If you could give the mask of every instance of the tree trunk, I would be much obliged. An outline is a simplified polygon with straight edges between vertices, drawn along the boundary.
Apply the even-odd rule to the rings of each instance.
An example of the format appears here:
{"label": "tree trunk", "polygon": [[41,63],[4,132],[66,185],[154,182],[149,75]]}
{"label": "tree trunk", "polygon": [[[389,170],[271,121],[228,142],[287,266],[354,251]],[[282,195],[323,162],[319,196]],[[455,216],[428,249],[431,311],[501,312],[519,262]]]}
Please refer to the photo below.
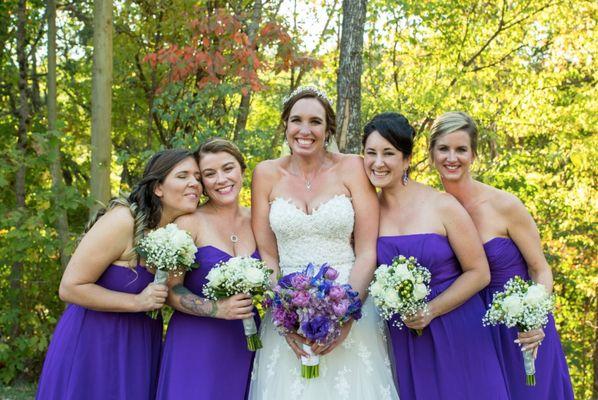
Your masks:
{"label": "tree trunk", "polygon": [[336,109],[337,137],[339,147],[342,152],[358,153],[360,149],[361,113],[361,78],[363,66],[363,39],[366,14],[366,0],[343,0],[342,7],[343,11],[342,32],[341,37],[339,66],[337,78],[337,105]]}
{"label": "tree trunk", "polygon": [[64,184],[61,169],[60,140],[60,136],[57,131],[57,96],[56,73],[56,4],[55,0],[48,0],[47,6],[48,28],[48,63],[47,86],[48,128],[50,140],[51,168],[53,200],[53,204],[56,221],[56,228],[58,233],[60,258],[62,269],[66,268],[68,261],[67,249],[69,234],[68,219],[63,200]]}
{"label": "tree trunk", "polygon": [[91,139],[91,196],[94,203],[91,210],[92,214],[102,204],[106,205],[110,198],[111,134],[111,108],[112,104],[111,91],[113,62],[112,47],[112,0],[94,0],[94,21],[93,44],[94,48],[92,78],[92,114]]}
{"label": "tree trunk", "polygon": [[[19,0],[17,12],[17,48],[16,48],[18,67],[18,84],[19,94],[18,117],[17,142],[17,152],[20,160],[16,171],[15,182],[15,192],[16,208],[24,214],[26,206],[25,200],[26,192],[26,162],[27,132],[30,119],[30,114],[27,90],[28,72],[27,52],[26,11],[26,0]],[[22,284],[23,268],[24,266],[22,261],[18,260],[13,263],[10,275],[10,285],[12,293],[12,305],[13,309],[18,310]],[[12,332],[13,336],[18,335],[19,325],[17,321],[13,326]]]}
{"label": "tree trunk", "polygon": [[[233,141],[237,141],[241,132],[246,129],[246,127],[249,111],[252,92],[251,88],[248,88],[246,94],[242,94],[241,101],[239,107],[238,114],[234,131]],[[255,42],[261,19],[262,9],[262,0],[255,0],[253,8],[252,17],[247,29],[247,33],[250,45],[255,51],[257,49]]]}

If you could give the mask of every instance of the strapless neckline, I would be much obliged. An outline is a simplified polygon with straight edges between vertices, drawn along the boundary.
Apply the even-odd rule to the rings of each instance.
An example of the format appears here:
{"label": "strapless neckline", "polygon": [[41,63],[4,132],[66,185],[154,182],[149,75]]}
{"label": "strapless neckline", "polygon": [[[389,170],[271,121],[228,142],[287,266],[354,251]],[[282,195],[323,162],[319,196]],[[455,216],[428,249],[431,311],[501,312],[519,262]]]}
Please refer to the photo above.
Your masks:
{"label": "strapless neckline", "polygon": [[307,212],[297,205],[297,203],[292,199],[281,196],[276,197],[271,203],[272,204],[278,201],[281,201],[289,205],[290,205],[302,214],[308,217],[312,216],[316,214],[323,208],[338,199],[345,199],[351,203],[351,198],[345,194],[336,194],[331,197],[319,203],[316,207],[312,209],[311,213]]}

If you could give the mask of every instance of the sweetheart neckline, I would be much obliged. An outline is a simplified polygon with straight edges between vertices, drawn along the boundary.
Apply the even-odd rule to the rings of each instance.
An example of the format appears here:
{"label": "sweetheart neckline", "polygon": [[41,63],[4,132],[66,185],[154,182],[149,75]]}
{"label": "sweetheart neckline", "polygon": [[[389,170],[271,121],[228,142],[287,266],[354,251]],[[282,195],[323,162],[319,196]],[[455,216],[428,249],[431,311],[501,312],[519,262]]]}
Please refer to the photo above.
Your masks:
{"label": "sweetheart neckline", "polygon": [[344,194],[336,194],[326,200],[321,202],[314,208],[313,208],[311,213],[308,213],[297,205],[292,199],[286,198],[282,196],[278,196],[272,200],[271,205],[278,200],[280,200],[290,205],[305,216],[312,216],[318,212],[323,206],[329,203],[337,198],[344,198],[351,202],[353,201],[350,197],[343,193]]}

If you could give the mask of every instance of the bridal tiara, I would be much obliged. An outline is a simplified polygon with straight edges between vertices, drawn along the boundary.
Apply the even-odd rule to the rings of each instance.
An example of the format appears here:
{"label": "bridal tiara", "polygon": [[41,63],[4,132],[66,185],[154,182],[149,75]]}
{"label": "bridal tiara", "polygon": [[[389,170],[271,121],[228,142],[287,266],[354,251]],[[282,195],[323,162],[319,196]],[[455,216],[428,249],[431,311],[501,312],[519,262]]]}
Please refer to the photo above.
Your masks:
{"label": "bridal tiara", "polygon": [[333,101],[327,96],[325,92],[318,88],[314,86],[301,86],[297,88],[283,99],[283,105],[287,103],[291,99],[297,95],[306,92],[312,92],[318,97],[323,100],[327,101],[333,107]]}

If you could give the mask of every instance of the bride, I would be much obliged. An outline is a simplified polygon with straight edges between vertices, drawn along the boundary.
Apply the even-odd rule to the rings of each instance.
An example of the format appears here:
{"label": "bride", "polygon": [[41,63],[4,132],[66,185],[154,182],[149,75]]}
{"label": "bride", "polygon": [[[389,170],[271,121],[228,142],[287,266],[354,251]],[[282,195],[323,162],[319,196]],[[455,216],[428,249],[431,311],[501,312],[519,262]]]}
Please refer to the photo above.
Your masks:
{"label": "bride", "polygon": [[[331,103],[324,93],[313,87],[301,87],[285,99],[282,115],[287,140],[292,155],[259,163],[254,172],[252,187],[252,224],[261,257],[276,273],[286,274],[302,270],[310,262],[319,265],[327,263],[339,271],[339,282],[349,282],[364,300],[375,269],[379,211],[375,192],[363,170],[361,157],[328,152],[324,145],[334,140],[335,118]],[[320,357],[320,377],[311,379],[301,378],[299,357],[307,354],[301,349],[305,339],[295,334],[279,336],[268,315],[264,320],[261,331],[263,349],[257,352],[251,379],[249,399],[398,399],[388,356],[384,325],[377,314],[371,300],[365,300],[361,320],[345,324],[339,337],[329,345],[311,347]]]}

